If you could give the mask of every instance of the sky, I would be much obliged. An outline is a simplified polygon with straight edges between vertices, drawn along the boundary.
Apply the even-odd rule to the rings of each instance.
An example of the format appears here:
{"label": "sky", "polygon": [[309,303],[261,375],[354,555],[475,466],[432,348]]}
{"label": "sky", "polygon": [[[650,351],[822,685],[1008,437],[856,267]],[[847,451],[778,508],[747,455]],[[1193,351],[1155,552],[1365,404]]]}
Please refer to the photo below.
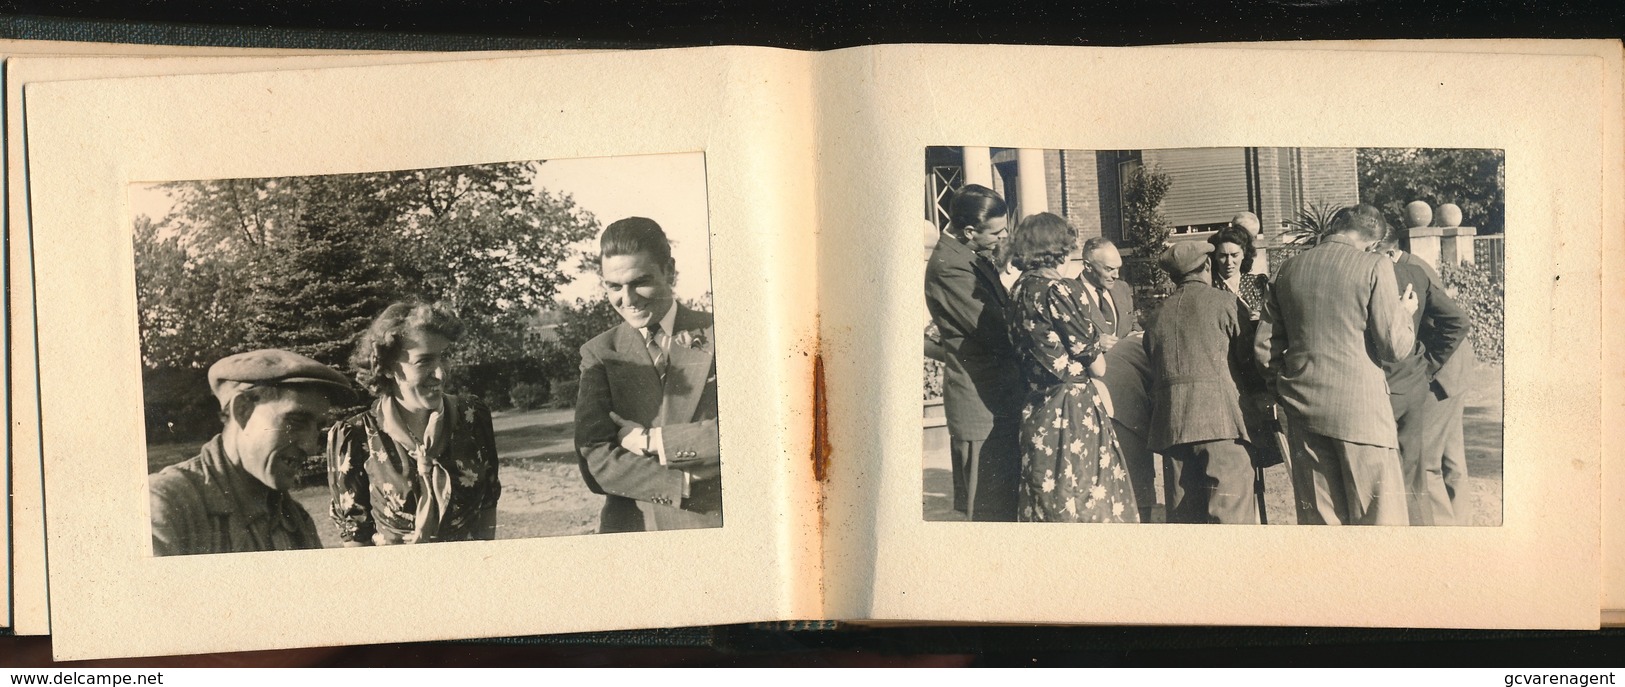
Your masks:
{"label": "sky", "polygon": [[[661,225],[671,241],[679,276],[675,292],[680,299],[696,300],[710,290],[709,229],[704,155],[700,152],[687,153],[547,160],[540,168],[536,183],[551,192],[569,194],[577,206],[594,214],[602,227],[627,216],[649,217]],[[165,193],[150,184],[135,184],[129,189],[132,215],[145,214],[156,219],[167,215],[173,204]],[[579,298],[589,298],[599,293],[599,281],[595,273],[581,273],[560,288],[559,299],[567,302]],[[578,245],[580,249],[596,251],[597,236]]]}

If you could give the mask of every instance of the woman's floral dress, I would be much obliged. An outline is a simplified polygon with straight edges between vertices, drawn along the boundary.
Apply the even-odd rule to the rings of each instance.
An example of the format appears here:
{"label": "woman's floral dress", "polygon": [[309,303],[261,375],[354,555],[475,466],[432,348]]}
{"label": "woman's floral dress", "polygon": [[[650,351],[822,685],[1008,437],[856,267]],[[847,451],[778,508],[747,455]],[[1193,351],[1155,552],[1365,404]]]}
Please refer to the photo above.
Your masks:
{"label": "woman's floral dress", "polygon": [[1017,519],[1024,521],[1093,522],[1138,522],[1137,507],[1120,450],[1105,407],[1088,377],[1088,364],[1103,352],[1096,329],[1080,303],[1078,285],[1048,269],[1025,271],[1011,290],[1007,316],[1012,338],[1029,390],[1023,410],[1021,430],[1022,468]]}

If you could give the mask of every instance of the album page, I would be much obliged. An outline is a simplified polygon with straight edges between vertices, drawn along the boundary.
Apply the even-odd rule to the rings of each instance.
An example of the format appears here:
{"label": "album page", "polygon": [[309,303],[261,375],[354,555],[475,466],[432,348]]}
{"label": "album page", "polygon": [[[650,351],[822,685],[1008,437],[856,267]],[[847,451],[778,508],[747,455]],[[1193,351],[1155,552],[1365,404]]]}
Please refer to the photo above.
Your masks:
{"label": "album page", "polygon": [[[811,617],[819,614],[817,491],[811,472],[811,399],[815,312],[814,231],[811,85],[805,55],[770,49],[708,49],[261,73],[42,83],[26,86],[53,646],[61,659],[712,624]],[[400,325],[399,348],[380,346],[354,370],[372,397],[325,432],[325,450],[309,437],[311,417],[336,395],[296,393],[243,405],[228,381],[260,369],[233,355],[251,346],[294,350],[262,359],[329,379],[294,355],[338,362],[348,341],[379,341]],[[286,531],[180,537],[169,487],[216,472],[270,499]],[[390,473],[396,451],[382,443],[393,414],[421,407],[449,413],[449,441],[432,469]],[[525,387],[495,384],[482,371],[509,363],[537,380]],[[625,475],[680,474],[669,492],[647,493]],[[534,363],[493,357],[507,345],[535,353]],[[203,409],[229,407],[214,439]],[[308,513],[322,549],[312,550],[297,513]],[[356,297],[300,302],[327,288]],[[280,434],[249,431],[281,417]],[[317,474],[282,470],[292,456]],[[644,335],[658,350],[626,345]]]}
{"label": "album page", "polygon": [[[824,54],[819,65],[821,263],[864,278],[821,280],[821,346],[826,365],[831,443],[825,506],[825,569],[830,617],[917,621],[1585,628],[1598,626],[1600,417],[1599,274],[1606,197],[1617,196],[1619,154],[1605,150],[1604,116],[1617,108],[1617,71],[1602,57],[1301,50],[1285,65],[1280,51],[1235,49],[1111,49],[884,46]],[[1422,154],[1473,159],[1496,192],[1482,232],[1503,235],[1462,268],[1479,243],[1470,228],[1450,220],[1405,223],[1414,256],[1476,273],[1502,265],[1504,305],[1476,319],[1465,426],[1470,516],[1450,526],[1291,526],[1338,511],[1305,512],[1283,466],[1262,469],[1260,511],[1241,508],[1235,526],[1193,526],[1154,489],[1141,492],[1117,462],[1127,450],[1099,446],[1105,406],[1029,391],[1014,452],[1023,466],[1061,454],[1090,458],[1036,473],[1023,469],[1007,503],[969,503],[985,515],[971,522],[954,501],[954,410],[931,402],[951,380],[932,374],[930,276],[954,195],[973,182],[1000,197],[1017,239],[1027,218],[1049,211],[1084,240],[1099,235],[1126,243],[1121,230],[1149,176],[1171,180],[1161,207],[1162,242],[1199,242],[1264,218],[1264,273],[1289,259],[1280,236],[1311,206],[1365,202],[1404,209],[1412,199],[1369,196],[1399,172],[1360,177],[1361,169]],[[1090,281],[1157,267],[1157,256],[1124,249],[1122,259],[1073,254],[1057,269],[1078,299]],[[1252,184],[1176,194],[1227,167]],[[1123,318],[1114,336],[1128,341],[1168,330]],[[1011,279],[1006,317],[1020,315],[1027,276]],[[996,422],[964,451],[991,456]],[[1344,515],[1396,525],[1392,508]],[[1145,524],[1031,522],[1069,517]],[[1016,324],[1056,327],[1062,313]],[[1164,461],[1151,484],[1166,486],[1170,465]],[[1079,397],[1107,396],[1075,385]]]}
{"label": "album page", "polygon": [[[49,634],[46,582],[43,489],[39,456],[36,348],[33,333],[33,290],[30,235],[27,218],[27,173],[23,141],[22,85],[33,82],[174,74],[221,73],[460,60],[490,57],[489,53],[383,53],[348,55],[317,55],[304,51],[275,52],[232,49],[192,49],[170,46],[115,46],[96,44],[18,42],[0,46],[5,56],[8,142],[5,172],[10,300],[8,315],[12,328],[7,364],[11,372],[10,406],[11,475],[12,561],[10,570],[13,629],[19,635]],[[104,54],[63,57],[56,52],[70,54],[75,50],[99,49]]]}

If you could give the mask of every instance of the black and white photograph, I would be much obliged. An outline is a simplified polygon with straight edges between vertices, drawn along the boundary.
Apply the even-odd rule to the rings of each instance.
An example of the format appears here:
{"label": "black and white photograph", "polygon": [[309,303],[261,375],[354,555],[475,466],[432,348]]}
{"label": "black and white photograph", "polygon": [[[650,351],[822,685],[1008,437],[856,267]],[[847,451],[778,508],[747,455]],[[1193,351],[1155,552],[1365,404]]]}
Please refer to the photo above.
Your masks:
{"label": "black and white photograph", "polygon": [[130,185],[153,556],[449,542],[721,527],[723,522],[705,156],[697,153],[539,160],[303,177],[166,181]]}
{"label": "black and white photograph", "polygon": [[928,521],[1490,526],[1502,525],[1505,153],[1497,149],[1232,147],[1125,150],[1063,150],[931,145],[924,153],[924,213],[923,516]]}

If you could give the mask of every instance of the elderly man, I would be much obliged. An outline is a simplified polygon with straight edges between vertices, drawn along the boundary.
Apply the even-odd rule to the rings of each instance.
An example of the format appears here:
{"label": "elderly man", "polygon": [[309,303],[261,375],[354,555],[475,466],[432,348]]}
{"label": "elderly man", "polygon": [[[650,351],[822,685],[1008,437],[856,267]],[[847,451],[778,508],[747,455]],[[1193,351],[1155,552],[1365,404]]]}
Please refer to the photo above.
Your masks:
{"label": "elderly man", "polygon": [[669,242],[662,228],[652,219],[634,216],[611,223],[600,237],[600,278],[608,300],[623,321],[581,346],[580,382],[575,410],[575,444],[583,477],[590,490],[607,495],[600,516],[600,532],[713,528],[723,524],[713,315],[678,304],[673,291],[677,273]]}
{"label": "elderly man", "polygon": [[1468,316],[1445,291],[1441,278],[1435,270],[1420,258],[1398,249],[1398,233],[1391,232],[1377,246],[1377,251],[1392,259],[1398,289],[1417,294],[1419,306],[1412,316],[1412,324],[1418,334],[1412,351],[1400,361],[1384,364],[1397,429],[1402,471],[1406,481],[1409,519],[1412,526],[1429,526],[1454,522],[1447,498],[1436,504],[1435,494],[1445,492],[1442,471],[1442,453],[1430,445],[1428,412],[1437,374],[1456,353],[1469,327]]}
{"label": "elderly man", "polygon": [[1397,432],[1382,364],[1396,362],[1409,355],[1416,339],[1411,317],[1419,305],[1415,291],[1399,292],[1391,260],[1365,251],[1384,236],[1386,224],[1376,207],[1364,205],[1344,208],[1333,215],[1329,232],[1319,244],[1287,260],[1281,267],[1265,313],[1272,323],[1266,365],[1286,415],[1293,452],[1292,475],[1300,524],[1408,525],[1405,486],[1397,453]]}
{"label": "elderly man", "polygon": [[1131,287],[1120,278],[1123,261],[1117,246],[1105,237],[1094,237],[1086,240],[1082,248],[1083,262],[1082,273],[1083,291],[1089,306],[1089,314],[1101,336],[1104,347],[1109,350],[1123,337],[1132,332],[1135,326],[1134,301]]}
{"label": "elderly man", "polygon": [[1252,342],[1245,337],[1238,298],[1212,286],[1208,255],[1214,247],[1206,242],[1182,241],[1166,248],[1160,257],[1160,264],[1178,286],[1159,308],[1155,324],[1146,332],[1145,345],[1153,373],[1150,447],[1164,455],[1164,484],[1168,523],[1258,524],[1260,515],[1253,501],[1254,474],[1236,380],[1237,368],[1250,363]]}
{"label": "elderly man", "polygon": [[224,428],[193,458],[166,468],[150,477],[152,547],[156,556],[321,548],[312,517],[286,493],[296,484],[299,469],[310,456],[322,453],[321,428],[334,401],[347,402],[354,396],[348,380],[339,372],[301,355],[281,350],[261,350],[230,356],[215,363],[208,372],[209,385],[220,405]]}

